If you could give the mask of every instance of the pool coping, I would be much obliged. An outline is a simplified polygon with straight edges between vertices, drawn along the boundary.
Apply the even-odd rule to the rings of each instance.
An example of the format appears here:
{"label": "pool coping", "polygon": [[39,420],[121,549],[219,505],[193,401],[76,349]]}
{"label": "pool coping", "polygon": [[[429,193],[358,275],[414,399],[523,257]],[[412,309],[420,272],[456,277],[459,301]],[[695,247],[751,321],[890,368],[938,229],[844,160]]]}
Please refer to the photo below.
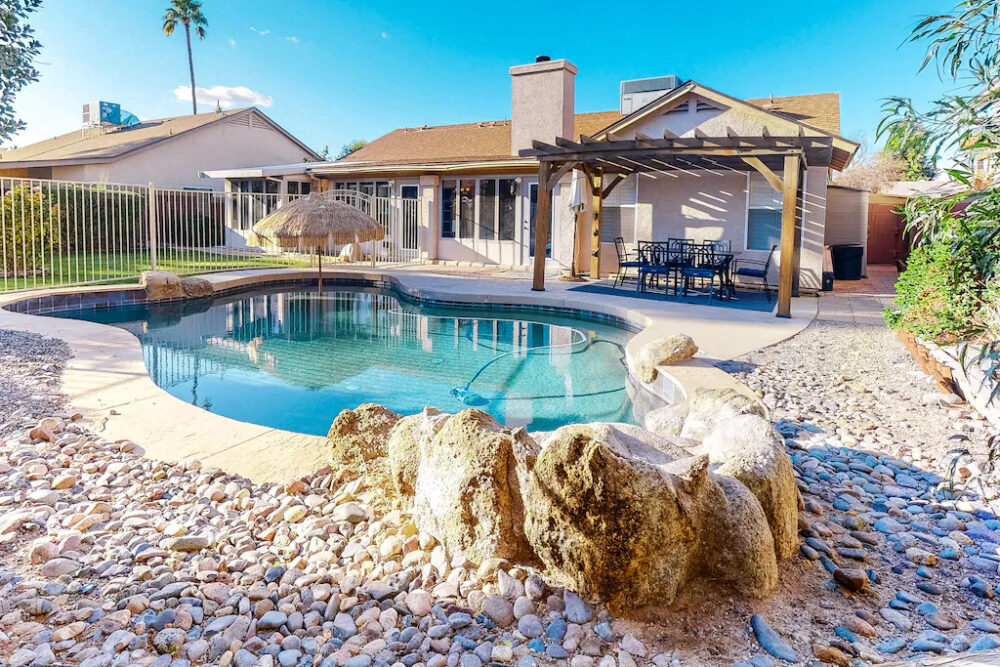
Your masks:
{"label": "pool coping", "polygon": [[[0,294],[0,328],[27,331],[65,340],[74,355],[64,365],[63,390],[73,408],[84,414],[107,439],[134,441],[148,457],[172,461],[193,459],[262,482],[285,482],[308,474],[327,461],[326,437],[269,428],[218,415],[182,401],[154,384],[146,369],[139,340],[127,330],[105,324],[7,310],[10,305],[33,299],[67,297],[63,302],[108,299],[115,293],[129,293],[111,305],[141,304],[144,291],[133,284],[60,288]],[[583,312],[627,322],[638,329],[625,348],[630,360],[645,343],[684,329],[698,342],[698,329],[712,343],[697,356],[681,364],[659,367],[656,380],[645,388],[667,400],[678,400],[700,387],[727,387],[753,397],[746,386],[715,366],[715,362],[779,342],[805,328],[816,315],[816,299],[793,299],[793,318],[778,320],[768,313],[729,312],[727,318],[700,305],[652,302],[623,296],[569,293],[569,287],[557,283],[544,292],[532,292],[525,280],[496,281],[389,268],[340,267],[322,272],[324,281],[369,281],[390,287],[411,300],[436,305],[474,305],[478,307],[539,308],[544,312]],[[259,286],[301,283],[318,277],[315,269],[259,269],[202,275],[218,294]]]}

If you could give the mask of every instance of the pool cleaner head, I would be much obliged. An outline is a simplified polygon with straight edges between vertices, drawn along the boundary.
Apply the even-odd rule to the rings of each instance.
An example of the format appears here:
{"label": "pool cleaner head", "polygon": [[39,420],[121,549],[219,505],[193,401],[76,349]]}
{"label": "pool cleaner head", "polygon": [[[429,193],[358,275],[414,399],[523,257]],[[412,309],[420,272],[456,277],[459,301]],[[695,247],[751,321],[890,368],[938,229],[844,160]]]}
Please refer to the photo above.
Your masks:
{"label": "pool cleaner head", "polygon": [[482,396],[466,387],[460,387],[456,386],[451,389],[451,395],[466,405],[473,406],[479,406],[484,405],[488,402]]}

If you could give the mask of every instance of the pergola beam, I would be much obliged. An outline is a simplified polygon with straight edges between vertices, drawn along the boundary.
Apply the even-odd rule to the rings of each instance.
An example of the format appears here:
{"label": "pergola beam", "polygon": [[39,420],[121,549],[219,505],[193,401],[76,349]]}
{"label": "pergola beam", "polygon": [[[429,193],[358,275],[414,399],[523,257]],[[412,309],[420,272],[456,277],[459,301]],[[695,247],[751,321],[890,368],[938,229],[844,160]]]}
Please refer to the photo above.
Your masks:
{"label": "pergola beam", "polygon": [[743,161],[747,164],[751,166],[762,175],[774,190],[780,193],[783,189],[782,179],[763,163],[759,158],[753,157],[742,157]]}

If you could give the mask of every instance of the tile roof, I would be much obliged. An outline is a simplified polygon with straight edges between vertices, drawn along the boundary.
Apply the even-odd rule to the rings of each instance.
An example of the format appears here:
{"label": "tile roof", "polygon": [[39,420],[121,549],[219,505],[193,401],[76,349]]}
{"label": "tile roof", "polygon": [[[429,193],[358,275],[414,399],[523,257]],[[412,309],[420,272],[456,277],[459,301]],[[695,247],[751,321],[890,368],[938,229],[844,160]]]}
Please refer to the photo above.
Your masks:
{"label": "tile roof", "polygon": [[[431,162],[465,162],[510,159],[510,120],[396,129],[376,139],[347,157],[344,162],[367,162],[383,164],[413,164]],[[839,93],[778,97],[745,101],[769,111],[811,124],[821,129],[840,134]],[[593,135],[622,118],[618,110],[575,114],[574,138],[581,134]]]}
{"label": "tile roof", "polygon": [[285,132],[258,110],[249,107],[240,109],[141,121],[136,125],[108,131],[97,129],[76,130],[56,137],[0,153],[0,168],[13,162],[35,162],[47,164],[51,162],[66,164],[107,161],[223,119],[243,114],[259,116],[279,130]]}

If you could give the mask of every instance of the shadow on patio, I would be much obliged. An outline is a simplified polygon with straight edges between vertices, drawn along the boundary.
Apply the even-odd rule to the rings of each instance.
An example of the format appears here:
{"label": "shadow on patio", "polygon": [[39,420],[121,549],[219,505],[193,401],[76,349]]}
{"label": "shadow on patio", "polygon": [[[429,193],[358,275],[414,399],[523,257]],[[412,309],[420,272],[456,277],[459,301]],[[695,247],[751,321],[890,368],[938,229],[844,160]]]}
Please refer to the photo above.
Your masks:
{"label": "shadow on patio", "polygon": [[570,288],[569,292],[580,292],[627,297],[649,300],[670,302],[758,312],[773,312],[776,306],[776,299],[772,293],[770,300],[763,291],[747,290],[736,290],[734,298],[721,298],[718,292],[709,298],[708,288],[690,289],[685,297],[671,292],[667,295],[662,288],[658,290],[649,288],[641,292],[637,290],[634,283],[616,287],[613,281],[603,280],[602,281],[584,284],[578,287]]}

